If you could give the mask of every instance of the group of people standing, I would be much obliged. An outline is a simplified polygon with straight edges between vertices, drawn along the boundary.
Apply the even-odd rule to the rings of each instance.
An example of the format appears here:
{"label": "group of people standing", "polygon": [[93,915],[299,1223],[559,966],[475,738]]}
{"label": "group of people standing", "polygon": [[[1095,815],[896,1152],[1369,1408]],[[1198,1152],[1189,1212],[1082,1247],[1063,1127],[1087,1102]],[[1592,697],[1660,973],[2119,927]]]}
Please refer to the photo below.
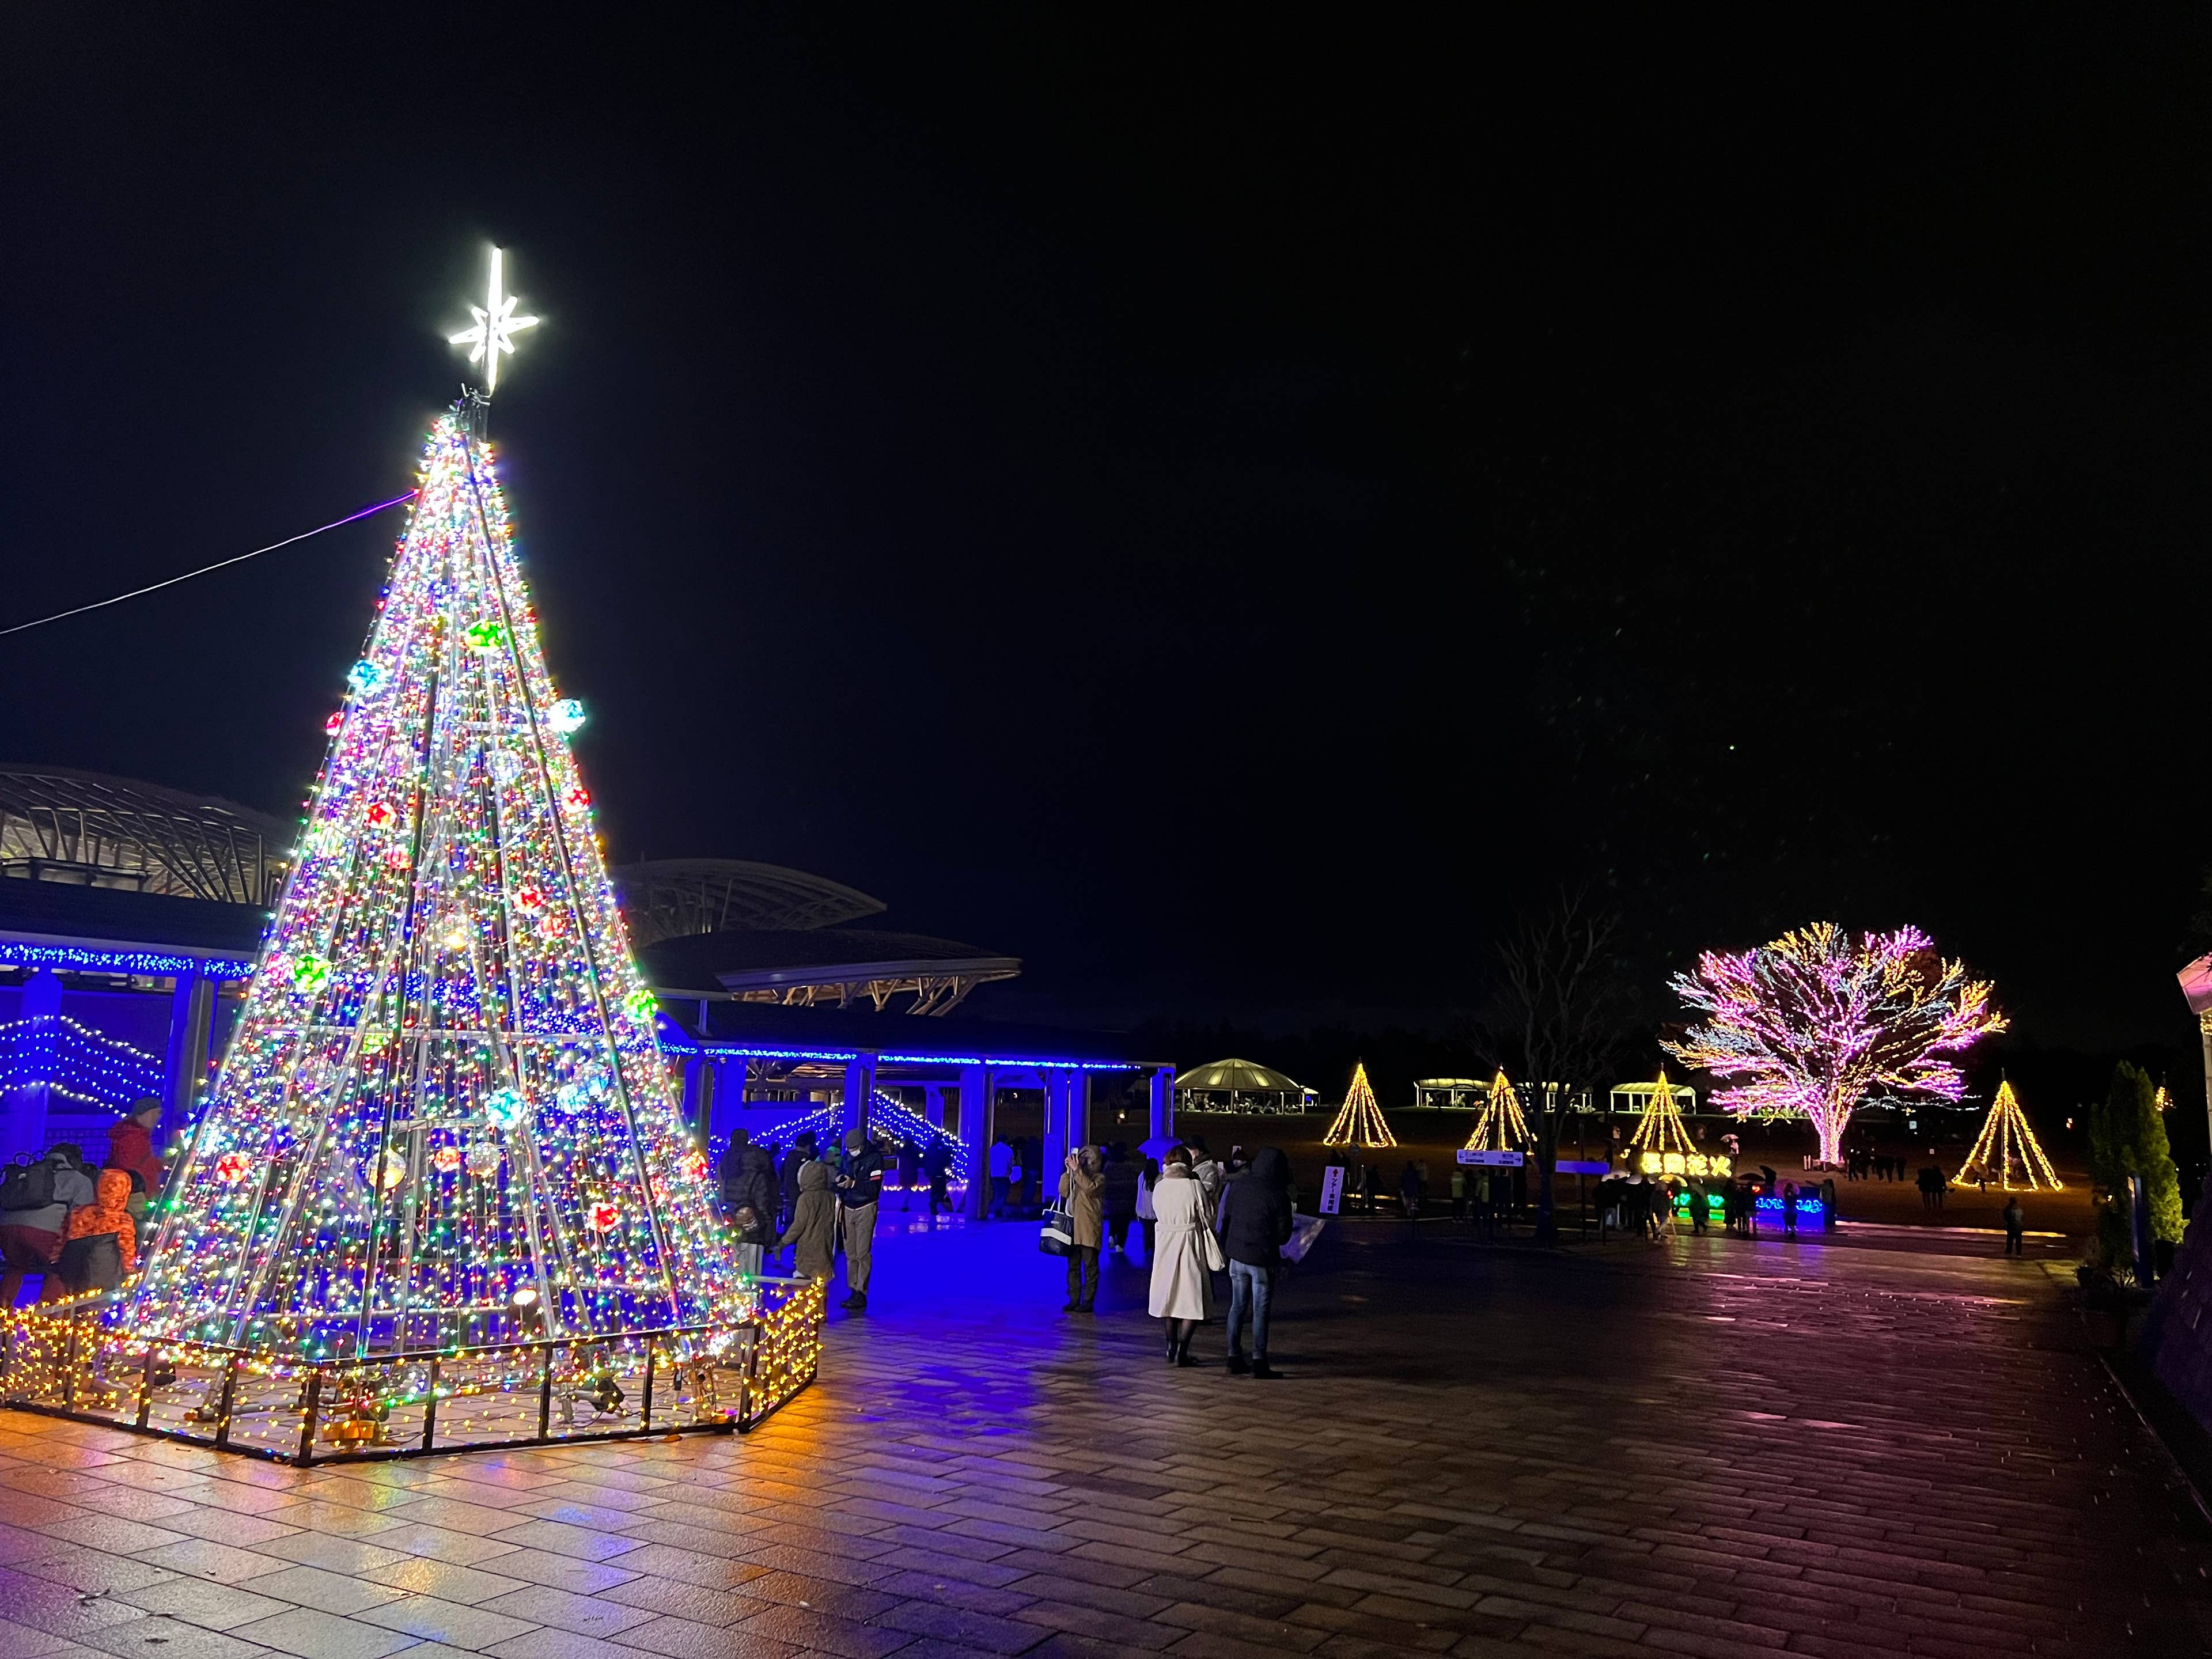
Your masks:
{"label": "group of people standing", "polygon": [[[1228,1170],[1207,1154],[1201,1142],[1176,1144],[1158,1162],[1139,1171],[1126,1158],[1118,1161],[1131,1171],[1130,1218],[1143,1223],[1150,1279],[1148,1312],[1164,1322],[1165,1360],[1175,1366],[1194,1366],[1190,1349],[1198,1327],[1213,1318],[1219,1305],[1214,1275],[1225,1273],[1229,1291],[1225,1364],[1230,1374],[1273,1378],[1267,1356],[1273,1289],[1296,1223],[1288,1161],[1277,1148],[1260,1147],[1247,1163],[1233,1154]],[[1104,1149],[1093,1145],[1067,1154],[1058,1188],[1073,1243],[1067,1259],[1067,1313],[1091,1312],[1097,1297],[1100,1255],[1109,1237],[1109,1161]],[[1249,1330],[1251,1358],[1243,1346]]]}
{"label": "group of people standing", "polygon": [[[835,1254],[842,1245],[846,1257],[848,1295],[842,1306],[850,1312],[865,1312],[872,1275],[872,1242],[885,1172],[886,1153],[864,1130],[855,1127],[825,1157],[812,1131],[799,1133],[779,1164],[772,1146],[751,1144],[748,1130],[738,1128],[717,1171],[721,1202],[736,1235],[739,1267],[745,1273],[758,1275],[769,1252],[792,1251],[794,1274],[823,1280],[833,1275]],[[941,1195],[941,1178],[933,1176],[933,1212]]]}
{"label": "group of people standing", "polygon": [[106,1162],[96,1170],[87,1164],[79,1145],[58,1142],[35,1162],[12,1165],[0,1174],[0,1306],[14,1307],[27,1275],[40,1275],[41,1303],[93,1291],[114,1290],[136,1270],[139,1225],[162,1186],[164,1169],[153,1147],[162,1108],[158,1098],[140,1100],[111,1132]]}

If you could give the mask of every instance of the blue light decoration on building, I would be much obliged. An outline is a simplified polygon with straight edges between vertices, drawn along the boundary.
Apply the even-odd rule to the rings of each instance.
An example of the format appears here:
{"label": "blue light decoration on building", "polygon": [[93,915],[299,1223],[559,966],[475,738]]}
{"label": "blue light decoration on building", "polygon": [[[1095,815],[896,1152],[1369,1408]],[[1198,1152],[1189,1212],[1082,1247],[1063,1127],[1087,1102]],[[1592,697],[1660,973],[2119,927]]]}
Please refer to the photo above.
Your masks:
{"label": "blue light decoration on building", "polygon": [[944,1146],[951,1154],[951,1182],[964,1185],[969,1178],[969,1155],[958,1137],[938,1125],[932,1124],[922,1115],[878,1089],[872,1096],[871,1124],[887,1133],[890,1139],[914,1146],[918,1151],[933,1143]]}
{"label": "blue light decoration on building", "polygon": [[68,1098],[120,1111],[148,1096],[161,1097],[165,1084],[162,1058],[104,1035],[63,1014],[35,1015],[0,1024],[0,1091],[45,1086]]}
{"label": "blue light decoration on building", "polygon": [[249,959],[189,957],[167,953],[0,941],[0,963],[69,970],[163,976],[198,975],[215,980],[233,981],[250,977],[254,967]]}

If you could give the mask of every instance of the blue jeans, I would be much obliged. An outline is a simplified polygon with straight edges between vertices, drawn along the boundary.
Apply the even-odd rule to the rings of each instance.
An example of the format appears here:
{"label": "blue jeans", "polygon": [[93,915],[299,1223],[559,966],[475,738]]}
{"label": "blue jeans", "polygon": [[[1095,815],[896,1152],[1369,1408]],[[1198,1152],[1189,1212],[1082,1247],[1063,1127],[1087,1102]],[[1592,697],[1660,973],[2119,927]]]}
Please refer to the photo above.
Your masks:
{"label": "blue jeans", "polygon": [[1231,1260],[1228,1265],[1231,1297],[1226,1323],[1227,1352],[1232,1356],[1242,1358],[1240,1335],[1247,1318],[1250,1322],[1254,1358],[1263,1360],[1267,1353],[1269,1314],[1272,1297],[1272,1269]]}

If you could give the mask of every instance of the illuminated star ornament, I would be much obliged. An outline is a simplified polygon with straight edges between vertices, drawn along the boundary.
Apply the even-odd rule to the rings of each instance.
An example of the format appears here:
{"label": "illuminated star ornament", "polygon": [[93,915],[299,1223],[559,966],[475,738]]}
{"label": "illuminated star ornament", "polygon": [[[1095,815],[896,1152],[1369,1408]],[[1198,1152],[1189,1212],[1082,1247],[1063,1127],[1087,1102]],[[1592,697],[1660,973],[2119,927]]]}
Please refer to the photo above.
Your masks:
{"label": "illuminated star ornament", "polygon": [[495,390],[500,355],[514,353],[513,333],[538,325],[539,319],[533,315],[517,317],[513,314],[517,301],[514,295],[503,295],[503,250],[491,248],[487,301],[484,307],[471,307],[473,325],[449,337],[449,344],[471,346],[469,362],[486,363],[486,394]]}

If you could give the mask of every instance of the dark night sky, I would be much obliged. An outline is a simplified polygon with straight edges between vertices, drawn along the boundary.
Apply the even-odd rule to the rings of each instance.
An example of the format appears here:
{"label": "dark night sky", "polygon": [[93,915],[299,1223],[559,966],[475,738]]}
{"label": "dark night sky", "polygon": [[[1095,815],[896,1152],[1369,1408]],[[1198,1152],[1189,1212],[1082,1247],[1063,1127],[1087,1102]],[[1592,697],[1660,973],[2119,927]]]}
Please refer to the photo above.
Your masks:
{"label": "dark night sky", "polygon": [[[556,677],[595,714],[581,749],[617,857],[728,854],[793,863],[881,896],[895,924],[1022,954],[1031,971],[1002,1011],[1297,1020],[1440,1020],[1477,985],[1496,928],[1562,880],[1615,890],[1654,1007],[1662,969],[1823,915],[1860,927],[1917,920],[1996,982],[2027,1039],[2085,1045],[2189,1038],[2174,986],[2212,803],[2194,722],[2212,532],[2212,52],[2199,15],[2098,19],[2026,8],[1954,36],[1793,17],[1768,33],[1627,33],[1585,15],[1544,34],[1295,31],[1285,13],[1215,28],[1058,10],[556,15],[437,9],[15,9],[0,26],[3,623],[273,541],[405,487],[423,426],[463,372],[447,345],[495,239],[541,330],[526,339],[493,420]],[[287,811],[307,785],[398,519],[0,644],[1,755],[143,776]]]}

